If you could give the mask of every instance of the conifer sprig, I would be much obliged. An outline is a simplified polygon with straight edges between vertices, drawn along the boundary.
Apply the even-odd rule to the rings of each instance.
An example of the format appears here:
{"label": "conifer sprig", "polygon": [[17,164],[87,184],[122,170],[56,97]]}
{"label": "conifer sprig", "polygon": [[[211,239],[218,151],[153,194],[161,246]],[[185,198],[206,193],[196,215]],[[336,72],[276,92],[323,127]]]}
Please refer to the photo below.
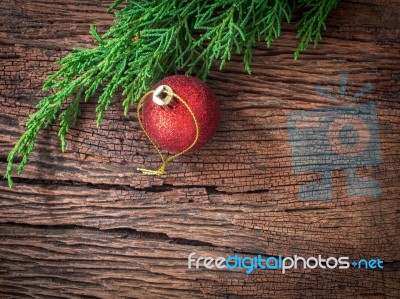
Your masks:
{"label": "conifer sprig", "polygon": [[298,31],[297,37],[300,38],[300,42],[294,55],[295,59],[299,58],[299,54],[307,49],[310,43],[313,43],[315,48],[318,44],[318,43],[322,38],[321,34],[322,30],[326,30],[326,26],[325,21],[332,10],[334,10],[339,4],[341,0],[327,0],[323,1],[319,0],[300,0],[300,5],[304,6],[306,10],[301,19],[297,24],[299,28]]}
{"label": "conifer sprig", "polygon": [[251,73],[252,48],[257,41],[264,40],[268,47],[281,35],[281,25],[283,21],[290,22],[295,5],[305,7],[305,13],[298,23],[300,43],[295,53],[295,58],[313,42],[316,46],[321,37],[321,31],[325,29],[325,21],[329,14],[338,4],[340,0],[302,0],[298,1],[278,0],[164,0],[158,1],[142,0],[116,0],[109,10],[110,12],[126,2],[125,6],[115,13],[115,23],[105,34],[100,35],[95,27],[91,26],[90,32],[96,43],[95,48],[77,49],[56,63],[62,67],[49,78],[42,88],[51,94],[38,103],[36,112],[29,117],[25,131],[9,154],[6,172],[4,176],[8,181],[9,187],[13,186],[12,173],[15,156],[23,157],[16,173],[20,174],[27,163],[39,132],[59,120],[58,135],[60,139],[62,152],[66,147],[66,135],[77,122],[81,103],[93,98],[96,92],[101,91],[96,104],[97,126],[102,122],[104,112],[108,109],[117,90],[121,89],[125,99],[122,104],[125,115],[129,112],[129,108],[156,82],[167,75],[179,72],[197,76],[204,80],[215,63],[221,70],[231,58],[232,53],[243,54],[244,65],[247,72]]}

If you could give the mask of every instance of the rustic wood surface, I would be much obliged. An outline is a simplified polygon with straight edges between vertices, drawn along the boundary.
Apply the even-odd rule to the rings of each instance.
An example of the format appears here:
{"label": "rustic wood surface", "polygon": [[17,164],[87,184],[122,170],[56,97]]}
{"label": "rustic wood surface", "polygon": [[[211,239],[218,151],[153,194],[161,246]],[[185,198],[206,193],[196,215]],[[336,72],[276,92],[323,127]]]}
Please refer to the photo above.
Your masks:
{"label": "rustic wood surface", "polygon": [[[128,117],[122,116],[121,99],[117,95],[100,128],[95,127],[95,100],[85,105],[77,127],[70,133],[67,153],[60,153],[56,125],[41,134],[35,151],[14,189],[8,189],[4,180],[0,180],[0,298],[195,298],[199,297],[234,298],[244,297],[301,298],[400,298],[400,146],[400,1],[344,1],[328,22],[328,30],[318,48],[309,50],[294,62],[292,54],[296,45],[294,24],[285,25],[282,37],[269,49],[259,43],[254,53],[252,77],[246,74],[239,57],[234,57],[223,72],[213,72],[208,82],[220,100],[222,115],[221,124],[215,138],[201,151],[181,157],[169,166],[169,174],[160,178],[138,175],[135,167],[158,166],[158,158],[140,130],[133,113]],[[56,68],[51,64],[76,46],[90,46],[92,42],[87,32],[91,23],[104,30],[112,23],[113,16],[105,12],[111,1],[45,0],[1,0],[0,9],[0,171],[4,173],[7,154],[23,131],[27,118],[42,95],[41,87],[45,79]],[[381,196],[353,197],[346,195],[346,171],[334,170],[333,201],[301,201],[295,196],[303,184],[320,178],[319,174],[295,174],[292,167],[286,117],[290,111],[331,106],[336,104],[315,93],[315,85],[338,84],[338,72],[349,72],[350,91],[357,91],[369,80],[375,88],[363,98],[374,102],[377,108],[382,159],[379,165],[359,169],[361,176],[372,177],[381,183]],[[384,260],[384,270],[293,270],[284,275],[277,271],[257,270],[248,276],[242,271],[186,269],[189,252],[216,257],[234,253],[253,255],[349,256],[353,258],[379,258]]]}

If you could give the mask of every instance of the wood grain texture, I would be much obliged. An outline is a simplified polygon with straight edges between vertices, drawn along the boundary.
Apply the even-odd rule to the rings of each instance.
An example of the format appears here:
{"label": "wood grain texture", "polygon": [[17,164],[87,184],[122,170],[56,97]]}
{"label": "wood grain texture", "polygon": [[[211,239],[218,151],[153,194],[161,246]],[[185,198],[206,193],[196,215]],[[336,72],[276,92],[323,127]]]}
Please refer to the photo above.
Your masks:
{"label": "wood grain texture", "polygon": [[[199,297],[230,298],[400,298],[400,278],[400,149],[400,3],[396,1],[344,1],[329,19],[328,29],[319,47],[305,52],[297,62],[292,59],[296,45],[295,30],[292,24],[284,26],[282,37],[269,49],[259,43],[255,49],[251,77],[245,73],[240,57],[235,56],[222,72],[213,72],[207,82],[215,90],[221,105],[221,124],[215,137],[203,150],[181,157],[169,165],[168,174],[160,178],[140,175],[135,172],[136,167],[158,166],[158,157],[141,132],[133,113],[127,117],[122,116],[121,98],[117,95],[100,128],[95,127],[95,98],[85,105],[77,126],[69,135],[67,152],[62,155],[56,135],[58,124],[40,134],[36,149],[13,190],[8,189],[4,180],[0,182],[0,298],[195,298]],[[112,23],[112,15],[105,12],[111,1],[90,1],[2,0],[0,7],[0,171],[4,172],[7,154],[23,131],[26,120],[43,94],[41,87],[46,77],[55,70],[53,62],[76,46],[91,46],[92,42],[88,34],[89,24],[94,23],[104,30]],[[319,173],[297,174],[292,167],[287,121],[288,112],[341,105],[315,93],[316,85],[328,86],[333,94],[339,94],[339,72],[349,72],[349,91],[353,93],[370,81],[375,89],[363,97],[363,101],[371,101],[376,104],[382,160],[381,164],[357,169],[360,176],[374,178],[381,184],[381,195],[377,197],[347,196],[346,170],[333,170],[333,201],[300,201],[296,196],[302,185],[320,178]],[[385,270],[294,270],[284,275],[278,272],[257,270],[248,276],[241,271],[187,269],[187,257],[190,252],[215,257],[233,254],[263,255],[349,256],[353,259],[378,257],[384,260]]]}

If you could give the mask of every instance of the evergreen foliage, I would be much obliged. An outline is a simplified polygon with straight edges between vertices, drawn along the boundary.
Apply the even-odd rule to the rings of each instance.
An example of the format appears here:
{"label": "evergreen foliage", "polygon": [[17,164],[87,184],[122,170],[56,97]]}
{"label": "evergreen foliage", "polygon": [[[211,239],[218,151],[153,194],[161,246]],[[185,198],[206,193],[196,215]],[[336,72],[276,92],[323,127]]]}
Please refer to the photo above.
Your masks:
{"label": "evergreen foliage", "polygon": [[205,80],[212,66],[218,63],[221,70],[234,53],[243,54],[244,66],[249,74],[251,70],[252,48],[257,41],[264,40],[268,47],[280,36],[282,21],[290,22],[295,7],[303,7],[304,13],[297,25],[300,42],[294,54],[295,58],[312,43],[316,46],[321,37],[321,31],[326,29],[324,22],[332,10],[336,8],[341,0],[300,0],[296,1],[278,0],[161,0],[157,1],[143,0],[117,0],[108,10],[112,11],[121,6],[115,14],[115,23],[105,34],[100,35],[95,26],[91,27],[90,32],[97,44],[95,48],[77,49],[56,63],[62,67],[49,78],[42,88],[51,94],[38,103],[36,112],[29,117],[25,131],[9,154],[6,172],[4,176],[8,181],[9,187],[13,186],[12,173],[15,155],[23,156],[16,173],[20,174],[28,161],[28,157],[34,148],[35,141],[39,132],[58,120],[60,124],[58,135],[61,141],[62,152],[66,147],[66,134],[76,123],[79,113],[81,102],[87,102],[99,89],[101,93],[96,109],[97,115],[97,126],[101,123],[104,111],[108,108],[115,93],[120,87],[125,100],[122,102],[125,116],[133,103],[137,101],[153,84],[167,75],[178,72],[194,75]]}

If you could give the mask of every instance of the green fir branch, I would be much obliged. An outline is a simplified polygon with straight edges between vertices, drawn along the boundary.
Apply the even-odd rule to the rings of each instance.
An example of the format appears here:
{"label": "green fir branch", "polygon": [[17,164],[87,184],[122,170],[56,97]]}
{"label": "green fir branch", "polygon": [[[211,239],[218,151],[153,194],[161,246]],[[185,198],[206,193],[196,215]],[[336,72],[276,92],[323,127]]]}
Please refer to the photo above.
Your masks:
{"label": "green fir branch", "polygon": [[314,48],[317,47],[318,43],[322,38],[321,32],[326,30],[326,26],[325,21],[329,15],[339,4],[341,0],[302,0],[300,4],[307,9],[300,21],[296,24],[301,28],[298,31],[297,37],[301,39],[298,47],[294,55],[295,59],[298,59],[300,52],[305,51],[308,47],[310,43],[314,43]]}
{"label": "green fir branch", "polygon": [[302,0],[298,1],[276,0],[166,0],[160,1],[140,0],[116,0],[108,11],[121,7],[115,14],[115,24],[101,36],[94,25],[90,27],[90,32],[96,44],[94,48],[76,49],[58,62],[60,69],[50,76],[42,88],[50,94],[37,104],[37,111],[30,116],[26,125],[26,130],[10,152],[7,159],[8,163],[4,177],[8,181],[9,187],[13,186],[12,176],[14,161],[17,156],[22,156],[17,172],[19,175],[28,161],[29,154],[33,151],[36,139],[40,131],[45,129],[59,120],[58,136],[60,139],[62,152],[66,150],[66,136],[70,129],[74,127],[78,119],[81,103],[88,101],[99,93],[96,109],[97,116],[96,125],[100,125],[105,111],[108,109],[116,92],[121,89],[124,99],[122,104],[125,115],[129,112],[130,107],[156,82],[168,75],[182,72],[205,80],[215,64],[219,64],[219,69],[223,69],[234,53],[243,55],[244,66],[247,72],[251,74],[252,49],[256,42],[264,40],[268,47],[280,36],[282,21],[290,22],[295,4],[303,6],[306,10],[299,24],[298,35],[300,42],[295,54],[295,58],[313,42],[315,46],[321,38],[321,31],[325,29],[325,21],[330,12],[337,7],[339,0]]}

